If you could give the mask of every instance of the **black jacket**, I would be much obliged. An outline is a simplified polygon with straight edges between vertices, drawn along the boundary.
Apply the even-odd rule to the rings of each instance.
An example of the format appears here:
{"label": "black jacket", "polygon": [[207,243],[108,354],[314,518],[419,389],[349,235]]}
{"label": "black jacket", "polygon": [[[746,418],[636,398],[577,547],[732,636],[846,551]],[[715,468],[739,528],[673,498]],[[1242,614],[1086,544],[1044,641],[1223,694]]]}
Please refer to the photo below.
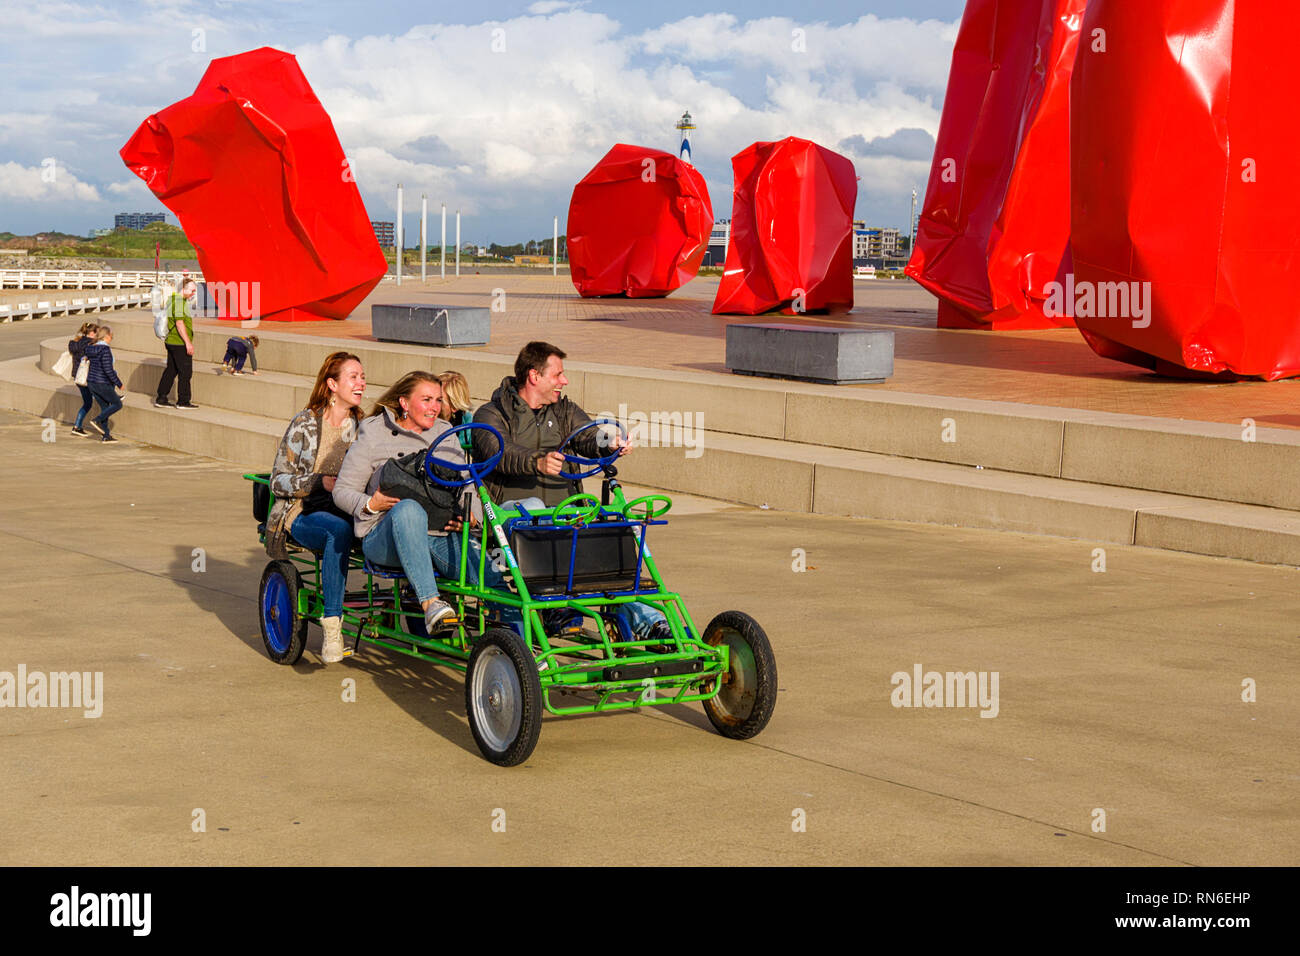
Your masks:
{"label": "black jacket", "polygon": [[[505,440],[504,456],[487,479],[488,490],[495,502],[537,495],[549,506],[554,506],[568,496],[582,491],[581,483],[538,474],[537,463],[547,452],[558,450],[562,442],[579,427],[591,421],[587,413],[567,397],[534,410],[520,397],[512,377],[506,377],[488,402],[474,413],[473,421],[497,428]],[[480,429],[473,432],[475,460],[485,461],[496,452],[496,444],[491,435]],[[578,437],[576,453],[588,457],[600,454],[598,428],[591,428]],[[578,466],[566,464],[564,470],[568,472],[583,470]]]}

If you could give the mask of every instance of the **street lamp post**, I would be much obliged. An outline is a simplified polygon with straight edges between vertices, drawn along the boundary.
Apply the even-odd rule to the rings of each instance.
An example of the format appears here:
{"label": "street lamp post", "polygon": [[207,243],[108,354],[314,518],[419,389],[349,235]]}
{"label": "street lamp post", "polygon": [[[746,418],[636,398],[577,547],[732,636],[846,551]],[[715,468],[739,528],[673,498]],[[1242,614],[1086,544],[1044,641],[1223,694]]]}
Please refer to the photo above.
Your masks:
{"label": "street lamp post", "polygon": [[400,287],[402,280],[403,220],[403,185],[399,183],[397,189],[397,195],[395,239],[395,259],[396,285]]}

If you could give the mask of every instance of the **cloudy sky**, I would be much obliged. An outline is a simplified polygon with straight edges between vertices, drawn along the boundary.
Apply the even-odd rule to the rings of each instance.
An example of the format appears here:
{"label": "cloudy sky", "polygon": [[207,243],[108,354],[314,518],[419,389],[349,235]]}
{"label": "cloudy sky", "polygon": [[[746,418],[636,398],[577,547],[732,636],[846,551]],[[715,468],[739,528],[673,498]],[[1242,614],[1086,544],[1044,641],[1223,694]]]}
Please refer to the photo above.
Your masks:
{"label": "cloudy sky", "polygon": [[561,0],[401,3],[390,0],[100,0],[5,1],[0,50],[0,230],[24,234],[53,229],[81,234],[111,224],[114,212],[165,209],[122,163],[118,151],[146,116],[190,94],[211,59],[267,45],[293,53],[335,125],[372,219],[393,219],[397,181],[406,185],[408,236],[418,229],[418,196],[428,193],[433,221],[440,201],[463,211],[463,239],[507,243],[550,234],[552,215],[564,223],[572,187],[613,144],[620,142],[677,151],[676,119],[688,108],[698,124],[694,161],[707,180],[717,217],[729,215],[732,155],[755,141],[800,135],[851,157],[859,174],[858,218],[906,229],[912,188],[924,188],[962,0],[804,0],[657,0],[565,2]]}

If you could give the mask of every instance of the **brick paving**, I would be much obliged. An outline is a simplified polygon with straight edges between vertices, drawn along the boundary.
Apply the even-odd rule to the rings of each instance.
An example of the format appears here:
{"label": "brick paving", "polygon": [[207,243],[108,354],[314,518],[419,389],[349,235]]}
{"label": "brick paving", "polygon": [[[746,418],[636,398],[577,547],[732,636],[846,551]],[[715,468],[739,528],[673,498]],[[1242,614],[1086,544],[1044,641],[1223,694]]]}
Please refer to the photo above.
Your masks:
{"label": "brick paving", "polygon": [[[843,387],[983,399],[1099,411],[1239,424],[1250,417],[1261,426],[1300,428],[1298,381],[1221,383],[1192,382],[1165,378],[1096,356],[1073,329],[994,333],[935,329],[935,298],[909,281],[871,280],[855,283],[856,306],[849,315],[834,317],[802,316],[797,321],[836,327],[886,328],[895,330],[895,375],[884,384]],[[505,311],[493,314],[492,344],[476,350],[510,355],[530,339],[543,338],[565,348],[572,361],[729,374],[725,368],[725,328],[731,322],[796,321],[782,317],[713,316],[709,312],[719,279],[702,276],[665,299],[580,298],[562,269],[560,275],[472,274],[438,279],[436,264],[427,283],[406,277],[401,288],[386,279],[348,320],[301,323],[267,323],[276,331],[372,341],[368,306],[378,302],[436,303],[451,306],[491,306],[495,290],[504,290]]]}

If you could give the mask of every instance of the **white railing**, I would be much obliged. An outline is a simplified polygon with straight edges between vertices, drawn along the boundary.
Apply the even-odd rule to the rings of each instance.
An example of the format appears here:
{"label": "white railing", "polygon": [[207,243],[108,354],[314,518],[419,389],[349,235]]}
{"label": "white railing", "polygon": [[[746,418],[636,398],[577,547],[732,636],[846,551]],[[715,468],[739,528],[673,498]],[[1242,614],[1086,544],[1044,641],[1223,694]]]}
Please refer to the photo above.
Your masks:
{"label": "white railing", "polygon": [[0,324],[17,320],[64,315],[70,315],[149,307],[150,301],[150,291],[129,291],[112,295],[90,296],[65,299],[40,300],[17,303],[10,302],[0,303]]}
{"label": "white railing", "polygon": [[137,271],[48,270],[0,269],[0,289],[127,289],[148,288],[161,279],[175,284],[184,276],[203,282],[203,276],[199,273],[170,272]]}

